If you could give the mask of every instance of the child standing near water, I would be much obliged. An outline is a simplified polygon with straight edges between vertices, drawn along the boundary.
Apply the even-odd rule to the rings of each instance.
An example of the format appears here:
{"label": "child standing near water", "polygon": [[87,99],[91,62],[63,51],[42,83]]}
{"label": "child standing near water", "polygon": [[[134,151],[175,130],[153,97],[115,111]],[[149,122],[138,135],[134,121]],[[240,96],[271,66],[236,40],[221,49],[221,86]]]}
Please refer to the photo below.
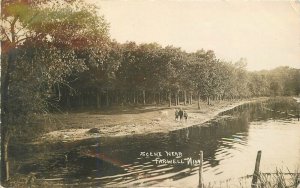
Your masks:
{"label": "child standing near water", "polygon": [[183,115],[185,119],[185,121],[187,121],[188,115],[186,111],[185,112],[184,110]]}
{"label": "child standing near water", "polygon": [[183,116],[183,112],[181,108],[179,112],[180,121],[181,120]]}
{"label": "child standing near water", "polygon": [[175,120],[178,120],[179,112],[177,108],[175,111]]}

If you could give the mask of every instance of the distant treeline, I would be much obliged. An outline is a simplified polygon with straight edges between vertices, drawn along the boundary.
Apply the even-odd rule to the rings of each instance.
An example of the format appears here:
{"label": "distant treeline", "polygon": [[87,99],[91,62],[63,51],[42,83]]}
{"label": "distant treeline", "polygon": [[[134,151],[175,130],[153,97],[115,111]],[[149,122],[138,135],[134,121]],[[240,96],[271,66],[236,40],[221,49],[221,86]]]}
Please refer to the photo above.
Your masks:
{"label": "distant treeline", "polygon": [[209,105],[211,100],[237,99],[253,97],[286,95],[296,95],[300,93],[300,70],[288,67],[281,67],[268,71],[267,70],[251,72],[246,70],[246,59],[241,59],[234,63],[221,60],[216,57],[214,52],[210,50],[202,50],[192,53],[188,53],[178,48],[171,46],[163,47],[155,43],[137,45],[136,43],[130,42],[123,44],[112,42],[105,58],[95,56],[93,51],[84,54],[86,63],[88,67],[85,71],[71,75],[68,79],[68,85],[61,86],[57,85],[53,86],[55,91],[53,100],[59,101],[60,106],[66,108],[82,107],[86,106],[99,108],[114,105],[143,104],[161,104],[178,105],[180,102],[186,104],[192,103],[193,100],[206,100]]}

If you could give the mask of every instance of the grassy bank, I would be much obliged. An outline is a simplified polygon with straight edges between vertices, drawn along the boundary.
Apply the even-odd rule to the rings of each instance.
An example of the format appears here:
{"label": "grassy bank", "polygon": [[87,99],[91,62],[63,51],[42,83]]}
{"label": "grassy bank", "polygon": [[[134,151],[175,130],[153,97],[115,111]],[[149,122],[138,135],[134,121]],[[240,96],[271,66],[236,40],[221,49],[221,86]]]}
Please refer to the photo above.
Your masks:
{"label": "grassy bank", "polygon": [[[289,173],[285,173],[280,170],[274,173],[260,173],[258,179],[257,188],[299,188],[300,184],[300,173],[298,172]],[[81,184],[79,182],[75,184],[70,184],[66,185],[59,182],[61,181],[48,181],[38,180],[33,177],[35,176],[27,176],[21,175],[19,176],[15,176],[7,185],[7,187],[16,187],[21,188],[26,187],[37,188],[41,187],[48,188],[55,188],[78,187],[93,187],[87,183]],[[252,174],[247,176],[236,179],[230,179],[222,181],[204,184],[204,188],[233,188],[237,187],[242,188],[247,188],[251,187]],[[198,184],[190,188],[198,188]],[[170,186],[175,188],[177,186]]]}
{"label": "grassy bank", "polygon": [[[300,186],[300,175],[299,171],[293,172],[288,172],[286,173],[280,170],[276,170],[278,171],[274,173],[260,173],[258,177],[257,188],[299,188],[296,186]],[[205,183],[204,188],[230,188],[232,187],[247,188],[251,187],[252,175],[247,176],[236,179],[230,179],[219,182],[215,182],[206,184]]]}
{"label": "grassy bank", "polygon": [[[208,105],[202,102],[199,110],[197,104],[189,105],[180,105],[175,107],[159,106],[145,106],[121,107],[110,109],[103,111],[97,111],[95,110],[87,112],[73,112],[47,115],[49,120],[41,123],[46,134],[38,138],[38,141],[53,141],[57,140],[72,141],[98,136],[119,136],[137,134],[142,134],[163,132],[167,132],[203,123],[211,119],[221,112],[228,110],[245,103],[258,100],[266,100],[264,99],[250,99],[252,100],[230,101],[215,101],[212,105]],[[189,117],[187,121],[183,120],[175,120],[175,108],[181,108],[187,111]],[[99,132],[92,134],[86,133],[92,128],[96,128]]]}

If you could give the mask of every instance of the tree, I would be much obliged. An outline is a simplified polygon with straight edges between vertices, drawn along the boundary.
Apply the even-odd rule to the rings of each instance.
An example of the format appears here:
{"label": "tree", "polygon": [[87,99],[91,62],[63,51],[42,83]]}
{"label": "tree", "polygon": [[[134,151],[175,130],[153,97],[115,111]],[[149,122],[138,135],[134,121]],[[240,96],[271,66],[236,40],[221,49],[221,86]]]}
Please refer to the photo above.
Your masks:
{"label": "tree", "polygon": [[64,83],[67,76],[74,72],[79,72],[87,68],[80,54],[89,48],[104,46],[108,39],[108,28],[106,23],[103,18],[97,16],[93,7],[84,4],[80,1],[56,1],[4,0],[1,2],[2,10],[1,14],[3,22],[1,27],[2,41],[2,84],[1,90],[2,110],[2,128],[1,132],[2,142],[1,152],[2,162],[1,174],[2,181],[9,180],[8,151],[8,144],[13,131],[15,133],[25,125],[29,118],[34,113],[39,113],[49,105],[47,100],[53,86],[58,83]]}
{"label": "tree", "polygon": [[258,97],[263,96],[267,96],[269,95],[270,87],[269,89],[270,83],[269,85],[268,80],[264,72],[260,71],[258,72],[250,72],[249,75],[249,80],[248,87],[250,92],[251,90],[251,96]]}
{"label": "tree", "polygon": [[178,48],[171,46],[167,46],[163,51],[163,57],[162,57],[164,62],[166,78],[167,82],[166,84],[166,88],[165,88],[169,94],[169,104],[171,104],[171,94],[174,93],[175,99],[175,105],[179,105],[179,92],[183,90],[184,89],[185,75],[184,75],[187,63],[187,57],[186,53],[179,48]]}
{"label": "tree", "polygon": [[248,76],[246,69],[246,65],[247,65],[246,59],[241,58],[241,59],[234,64],[235,68],[234,77],[235,75],[235,82],[234,80],[235,86],[235,97],[243,98],[248,97],[250,93],[247,86],[249,81]]}
{"label": "tree", "polygon": [[[89,106],[94,105],[99,109],[102,105],[102,94],[106,92],[106,105],[109,106],[108,93],[109,91],[115,89],[118,85],[116,76],[116,72],[120,64],[122,54],[120,44],[114,41],[110,41],[105,47],[101,47],[101,46],[86,50],[81,56],[85,58],[85,65],[89,68],[79,73],[75,73],[70,75],[67,80],[68,80],[69,85],[64,87],[67,92],[65,96],[61,101],[61,106],[66,107],[64,106],[71,107],[71,102],[73,106],[76,105],[82,107],[87,100]],[[100,54],[94,52],[101,51]],[[72,98],[73,100],[69,99]]]}
{"label": "tree", "polygon": [[[118,82],[118,87],[121,91],[122,95],[122,103],[127,102],[128,96],[128,90],[134,91],[135,92],[138,90],[139,82],[143,77],[139,75],[139,67],[137,66],[138,50],[138,45],[133,42],[129,42],[122,45],[122,57],[120,65],[117,71],[116,70],[116,75]],[[137,102],[135,96],[134,98],[134,102]]]}
{"label": "tree", "polygon": [[202,49],[193,54],[194,60],[192,67],[193,65],[193,70],[191,74],[192,75],[194,76],[194,86],[198,92],[198,108],[200,108],[200,100],[201,96],[207,98],[207,101],[209,105],[210,103],[210,97],[216,93],[216,85],[218,85],[218,71],[217,73],[218,66],[216,58],[214,52],[210,50],[206,51]]}

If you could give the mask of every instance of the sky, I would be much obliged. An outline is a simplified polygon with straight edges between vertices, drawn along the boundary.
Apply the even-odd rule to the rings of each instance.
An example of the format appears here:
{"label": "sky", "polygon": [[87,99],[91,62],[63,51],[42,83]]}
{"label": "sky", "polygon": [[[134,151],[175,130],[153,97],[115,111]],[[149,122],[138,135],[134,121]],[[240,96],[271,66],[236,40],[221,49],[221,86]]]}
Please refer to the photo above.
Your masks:
{"label": "sky", "polygon": [[279,66],[288,66],[296,68],[300,68],[300,1],[268,1],[224,0],[211,0],[209,1],[197,0],[103,0],[85,0],[91,3],[97,5],[99,15],[104,15],[105,19],[110,23],[110,34],[112,38],[119,42],[134,41],[138,43],[145,43],[156,42],[163,46],[172,45],[176,47],[180,47],[187,52],[193,52],[202,49],[209,50],[213,50],[218,58],[228,61],[237,61],[241,58],[246,58],[248,64],[246,69],[253,70],[272,69]]}

